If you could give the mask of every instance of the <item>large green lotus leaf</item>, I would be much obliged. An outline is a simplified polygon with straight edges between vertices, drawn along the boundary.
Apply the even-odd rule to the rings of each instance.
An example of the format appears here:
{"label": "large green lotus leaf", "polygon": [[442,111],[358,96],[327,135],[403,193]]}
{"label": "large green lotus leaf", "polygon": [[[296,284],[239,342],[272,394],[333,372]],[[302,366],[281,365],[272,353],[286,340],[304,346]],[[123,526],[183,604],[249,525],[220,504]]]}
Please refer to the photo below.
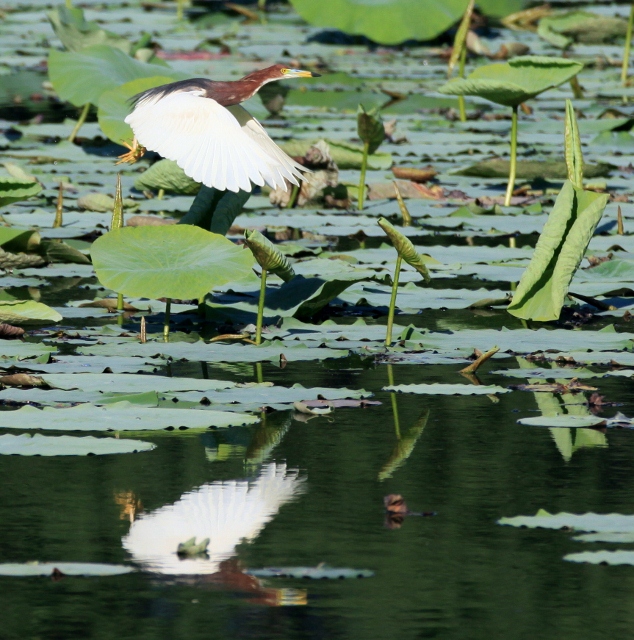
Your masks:
{"label": "large green lotus leaf", "polygon": [[132,45],[128,40],[111,32],[104,30],[96,23],[85,19],[83,9],[60,5],[53,10],[47,12],[47,16],[57,36],[68,51],[77,51],[83,48],[95,45],[109,45],[121,50],[126,54],[130,53]]}
{"label": "large green lotus leaf", "polygon": [[456,78],[451,80],[438,90],[442,93],[452,95],[476,95],[505,106],[515,106],[547,90],[555,87],[571,79],[583,68],[583,64],[569,59],[540,56],[521,56],[504,63],[499,63],[477,67],[466,79]]}
{"label": "large green lotus leaf", "polygon": [[626,35],[627,27],[627,21],[619,17],[604,16],[585,11],[572,11],[568,12],[545,16],[539,22],[537,30],[538,35],[557,48],[565,49],[575,42],[599,44],[609,42]]}
{"label": "large green lotus leaf", "polygon": [[39,562],[16,563],[8,563],[0,564],[0,576],[23,577],[43,576],[47,577],[53,575],[56,569],[63,574],[67,576],[112,576],[126,574],[135,571],[134,567],[122,565],[87,563],[65,562]]}
{"label": "large green lotus leaf", "polygon": [[571,182],[565,181],[538,241],[532,258],[522,277],[508,309],[509,313],[520,318],[547,321],[558,319],[571,281],[584,255],[595,229],[599,222],[609,198],[608,194],[600,194],[579,189],[573,186]]}
{"label": "large green lotus leaf", "polygon": [[195,181],[185,174],[183,170],[173,160],[163,159],[153,164],[148,170],[139,175],[135,180],[134,187],[140,191],[147,190],[158,190],[163,189],[165,192],[180,195],[194,195],[198,193],[201,188],[201,184]]}
{"label": "large green lotus leaf", "polygon": [[44,304],[32,300],[26,301],[17,301],[0,301],[0,322],[18,325],[41,324],[47,324],[61,321],[62,317],[58,312]]}
{"label": "large green lotus leaf", "polygon": [[98,438],[91,436],[84,437],[70,436],[45,436],[38,434],[33,435],[23,434],[17,436],[8,434],[0,436],[0,455],[49,456],[105,455],[110,454],[133,453],[153,450],[156,445],[146,442],[136,440],[112,438]]}
{"label": "large green lotus leaf", "polygon": [[41,191],[42,187],[39,182],[17,178],[12,176],[0,176],[0,207],[38,195]]}
{"label": "large green lotus leaf", "polygon": [[56,347],[43,344],[44,343],[30,343],[18,341],[8,341],[4,340],[2,344],[2,349],[0,349],[0,359],[7,359],[24,360],[27,358],[37,357],[57,351]]}
{"label": "large green lotus leaf", "polygon": [[[352,35],[363,35],[381,44],[396,44],[409,40],[429,40],[435,38],[454,24],[459,21],[467,6],[469,0],[447,0],[440,2],[433,0],[323,0],[319,2],[312,0],[291,0],[292,5],[307,22],[317,26],[335,28]],[[520,10],[524,3],[520,0],[479,0],[478,5],[484,12],[492,15],[501,16]]]}
{"label": "large green lotus leaf", "polygon": [[624,515],[616,513],[606,514],[587,513],[583,514],[575,514],[563,512],[556,514],[551,514],[541,508],[535,516],[520,516],[507,518],[503,517],[498,520],[498,524],[520,527],[556,529],[570,529],[578,531],[628,533],[634,532],[634,515]]}
{"label": "large green lotus leaf", "polygon": [[0,428],[69,431],[134,431],[176,429],[201,429],[248,425],[258,422],[258,418],[246,414],[207,410],[147,408],[123,401],[106,406],[95,406],[87,403],[67,408],[49,408],[39,409],[29,406],[25,406],[15,411],[0,411]]}
{"label": "large green lotus leaf", "polygon": [[[549,180],[560,179],[565,180],[568,176],[565,160],[517,160],[516,175],[517,179],[532,180],[543,178]],[[456,175],[490,178],[508,178],[511,161],[499,158],[491,158],[468,166],[452,173]],[[604,162],[584,165],[584,177],[592,179],[602,177],[607,177],[614,166]]]}
{"label": "large green lotus leaf", "polygon": [[100,97],[104,92],[113,89],[134,79],[161,76],[168,76],[175,80],[188,76],[175,72],[170,73],[165,67],[140,62],[127,55],[120,50],[107,45],[96,45],[83,49],[79,52],[63,52],[51,50],[48,60],[49,77],[60,98],[77,106],[84,106],[87,102],[97,106]]}
{"label": "large green lotus leaf", "polygon": [[8,227],[0,226],[0,246],[7,251],[24,251],[33,250],[40,242],[40,234],[32,229],[26,229],[18,227]]}
{"label": "large green lotus leaf", "polygon": [[90,249],[96,274],[103,285],[124,295],[151,298],[201,299],[215,287],[240,279],[248,274],[254,261],[252,255],[225,238],[191,225],[127,227],[109,232],[95,241]]}
{"label": "large green lotus leaf", "polygon": [[112,141],[118,144],[131,141],[134,135],[130,127],[124,120],[131,110],[130,98],[148,89],[172,82],[175,78],[162,75],[138,78],[102,93],[98,101],[98,122],[105,135]]}
{"label": "large green lotus leaf", "polygon": [[382,388],[386,391],[392,391],[404,393],[410,393],[430,395],[486,395],[500,393],[506,393],[511,390],[495,385],[481,385],[479,386],[467,384],[450,384],[435,383],[431,384],[411,384],[389,385]]}

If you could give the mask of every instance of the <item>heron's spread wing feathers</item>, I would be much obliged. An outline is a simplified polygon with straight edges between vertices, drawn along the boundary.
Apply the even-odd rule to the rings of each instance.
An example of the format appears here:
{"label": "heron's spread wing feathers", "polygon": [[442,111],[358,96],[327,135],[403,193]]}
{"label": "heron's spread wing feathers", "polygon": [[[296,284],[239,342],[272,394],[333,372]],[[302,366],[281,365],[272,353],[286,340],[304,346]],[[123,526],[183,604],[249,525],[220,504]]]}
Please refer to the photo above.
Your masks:
{"label": "heron's spread wing feathers", "polygon": [[236,192],[240,190],[251,191],[251,182],[262,187],[265,183],[273,188],[280,187],[286,190],[285,178],[296,185],[303,169],[281,150],[266,133],[259,123],[242,107],[236,106],[225,108],[212,99],[202,96],[203,90],[173,92],[158,98],[154,97],[139,100],[133,112],[124,119],[132,128],[139,143],[148,149],[176,162],[190,178],[209,187]]}

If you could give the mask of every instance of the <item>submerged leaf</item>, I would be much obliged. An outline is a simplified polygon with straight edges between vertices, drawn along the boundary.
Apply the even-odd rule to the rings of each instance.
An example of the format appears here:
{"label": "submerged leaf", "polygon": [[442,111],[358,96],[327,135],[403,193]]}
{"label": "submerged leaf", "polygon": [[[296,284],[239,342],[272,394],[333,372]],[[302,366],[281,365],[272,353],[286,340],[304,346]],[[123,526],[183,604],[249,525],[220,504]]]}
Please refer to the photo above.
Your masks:
{"label": "submerged leaf", "polygon": [[559,318],[570,283],[584,255],[596,227],[600,220],[608,200],[608,195],[591,192],[576,188],[567,180],[559,194],[552,210],[539,238],[531,261],[524,272],[508,309],[509,313],[521,318],[543,321],[555,320]]}

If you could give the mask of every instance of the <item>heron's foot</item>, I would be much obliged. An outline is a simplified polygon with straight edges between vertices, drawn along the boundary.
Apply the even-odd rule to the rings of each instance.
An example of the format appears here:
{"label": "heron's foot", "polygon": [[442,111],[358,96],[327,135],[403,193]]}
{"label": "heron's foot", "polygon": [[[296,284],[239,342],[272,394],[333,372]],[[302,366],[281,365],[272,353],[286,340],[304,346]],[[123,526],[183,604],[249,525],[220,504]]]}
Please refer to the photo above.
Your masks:
{"label": "heron's foot", "polygon": [[129,149],[129,151],[119,156],[119,160],[115,163],[116,165],[124,163],[128,163],[132,164],[138,161],[146,152],[146,148],[139,144],[135,136],[131,144],[124,142],[123,145]]}

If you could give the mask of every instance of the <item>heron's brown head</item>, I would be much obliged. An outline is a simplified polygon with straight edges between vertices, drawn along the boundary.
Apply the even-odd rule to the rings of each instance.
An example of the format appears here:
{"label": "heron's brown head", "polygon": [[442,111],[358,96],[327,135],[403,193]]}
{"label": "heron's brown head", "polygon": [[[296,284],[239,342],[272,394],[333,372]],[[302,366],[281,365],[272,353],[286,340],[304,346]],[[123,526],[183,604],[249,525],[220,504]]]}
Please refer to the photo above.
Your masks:
{"label": "heron's brown head", "polygon": [[267,69],[269,82],[271,80],[276,80],[296,78],[302,78],[319,77],[321,75],[310,71],[292,68],[282,64],[278,64],[272,66]]}

